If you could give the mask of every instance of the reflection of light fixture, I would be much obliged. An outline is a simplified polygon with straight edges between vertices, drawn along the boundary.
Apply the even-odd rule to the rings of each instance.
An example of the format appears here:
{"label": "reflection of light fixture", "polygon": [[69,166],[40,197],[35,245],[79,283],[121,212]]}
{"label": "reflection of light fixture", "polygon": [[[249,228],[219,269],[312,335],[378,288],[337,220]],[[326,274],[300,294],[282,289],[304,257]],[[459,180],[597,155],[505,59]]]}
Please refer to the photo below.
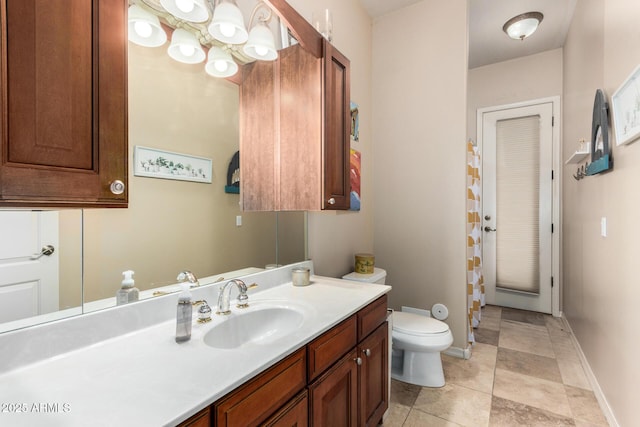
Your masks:
{"label": "reflection of light fixture", "polygon": [[178,28],[173,33],[171,43],[168,49],[168,54],[174,59],[180,62],[191,64],[199,63],[204,60],[206,55],[199,42],[193,34],[183,29]]}
{"label": "reflection of light fixture", "polygon": [[206,22],[209,18],[209,11],[203,0],[160,0],[161,5],[170,13],[176,17],[191,22]]}
{"label": "reflection of light fixture", "polygon": [[247,42],[243,48],[243,52],[250,57],[259,60],[275,60],[278,56],[272,32],[268,27],[265,22],[261,21],[252,28]]}
{"label": "reflection of light fixture", "polygon": [[248,35],[244,22],[244,19],[240,10],[233,0],[222,0],[215,8],[211,22],[208,27],[208,31],[213,37],[222,42],[230,44],[241,44],[247,41]]}
{"label": "reflection of light fixture", "polygon": [[[271,9],[267,7],[262,1],[255,6],[250,19],[249,27],[251,28],[248,40],[243,47],[243,52],[252,59],[270,61],[275,60],[278,56],[273,34],[266,23],[271,19],[272,13]],[[257,13],[262,5],[268,10],[268,15],[258,17],[259,21],[252,29],[251,26]]]}
{"label": "reflection of light fixture", "polygon": [[543,14],[539,12],[529,12],[514,17],[507,21],[503,26],[503,30],[510,38],[518,40],[523,40],[533,34],[543,19]]}
{"label": "reflection of light fixture", "polygon": [[[218,41],[205,43],[209,48],[208,58],[204,70],[211,76],[227,78],[236,74],[239,67],[232,57],[232,51],[244,64],[249,58],[266,61],[274,61],[278,56],[274,36],[268,24],[273,14],[269,6],[264,1],[259,0],[253,9],[249,22],[250,34],[246,30],[242,13],[233,0],[208,0],[214,9],[213,17],[208,27],[210,34]],[[133,3],[129,10],[129,36],[131,40],[146,46],[158,46],[166,41],[166,35],[159,22],[158,17]],[[171,43],[168,48],[168,53],[174,60],[189,64],[201,63],[207,56],[197,36],[188,30],[196,27],[179,22],[174,26],[185,28],[176,28],[173,32]],[[159,0],[165,9],[176,17],[183,19],[181,13],[195,12],[202,5],[208,14],[208,9],[204,5],[206,0]],[[153,38],[158,30],[162,34],[158,35],[165,38],[158,44],[144,44],[133,37]],[[219,46],[219,41],[225,44],[240,45],[244,46]],[[254,26],[254,18],[258,18]],[[263,13],[257,14],[262,9]],[[145,17],[144,21],[139,16]],[[241,50],[245,55],[240,55]],[[194,18],[189,20],[195,22]]]}
{"label": "reflection of light fixture", "polygon": [[234,75],[238,70],[238,65],[233,60],[229,52],[219,47],[215,46],[209,49],[207,64],[205,66],[205,71],[210,75],[217,77],[229,77]]}
{"label": "reflection of light fixture", "polygon": [[135,4],[129,7],[128,12],[128,39],[136,44],[147,47],[157,47],[162,45],[166,42],[167,38],[166,34],[161,26],[157,16],[143,9],[139,6]]}

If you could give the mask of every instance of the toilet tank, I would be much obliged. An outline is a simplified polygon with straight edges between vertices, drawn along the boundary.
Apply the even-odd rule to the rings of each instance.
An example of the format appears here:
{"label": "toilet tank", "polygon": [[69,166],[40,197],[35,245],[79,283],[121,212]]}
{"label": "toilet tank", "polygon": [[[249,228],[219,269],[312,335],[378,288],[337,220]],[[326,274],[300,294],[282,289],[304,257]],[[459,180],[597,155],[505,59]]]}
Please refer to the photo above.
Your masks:
{"label": "toilet tank", "polygon": [[361,274],[354,272],[350,273],[341,277],[344,279],[347,280],[379,284],[385,284],[387,274],[384,269],[375,267],[373,274]]}

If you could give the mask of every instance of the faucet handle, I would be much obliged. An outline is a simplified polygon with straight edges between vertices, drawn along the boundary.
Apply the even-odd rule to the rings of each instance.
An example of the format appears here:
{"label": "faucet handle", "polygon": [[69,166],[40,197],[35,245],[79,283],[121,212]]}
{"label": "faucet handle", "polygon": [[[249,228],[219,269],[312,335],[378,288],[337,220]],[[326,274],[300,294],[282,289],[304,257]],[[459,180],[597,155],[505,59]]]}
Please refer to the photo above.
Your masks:
{"label": "faucet handle", "polygon": [[246,292],[248,289],[252,289],[259,286],[258,285],[257,283],[252,283],[251,285],[247,286],[245,284],[244,288],[241,288],[241,291],[237,299],[238,302],[236,306],[238,308],[245,308],[249,307],[248,298]]}
{"label": "faucet handle", "polygon": [[201,305],[198,311],[198,322],[201,323],[206,323],[210,321],[211,321],[211,313],[212,311],[206,300],[200,300],[192,303],[193,306]]}

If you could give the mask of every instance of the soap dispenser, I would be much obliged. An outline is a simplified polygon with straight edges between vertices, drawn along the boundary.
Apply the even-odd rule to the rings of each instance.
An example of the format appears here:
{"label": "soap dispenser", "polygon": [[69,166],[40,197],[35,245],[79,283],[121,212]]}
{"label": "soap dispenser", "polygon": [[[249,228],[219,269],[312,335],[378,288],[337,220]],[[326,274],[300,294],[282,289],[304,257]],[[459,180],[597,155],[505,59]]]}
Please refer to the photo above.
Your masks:
{"label": "soap dispenser", "polygon": [[177,308],[177,312],[176,335],[175,339],[177,343],[188,341],[191,337],[192,319],[192,309],[191,294],[189,291],[190,285],[186,282],[180,284],[182,291],[179,296]]}
{"label": "soap dispenser", "polygon": [[139,290],[134,286],[134,282],[133,277],[134,271],[128,270],[122,273],[124,277],[121,283],[121,288],[117,292],[116,297],[117,301],[117,305],[125,304],[139,300]]}

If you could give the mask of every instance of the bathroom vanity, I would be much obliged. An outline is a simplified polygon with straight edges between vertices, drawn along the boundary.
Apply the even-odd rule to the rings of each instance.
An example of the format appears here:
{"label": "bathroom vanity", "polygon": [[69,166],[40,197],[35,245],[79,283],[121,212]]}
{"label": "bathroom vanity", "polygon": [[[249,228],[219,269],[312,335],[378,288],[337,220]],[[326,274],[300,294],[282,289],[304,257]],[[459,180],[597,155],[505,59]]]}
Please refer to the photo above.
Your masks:
{"label": "bathroom vanity", "polygon": [[[0,402],[15,405],[0,414],[1,425],[119,425],[125,420],[132,425],[203,425],[291,425],[290,419],[320,426],[339,424],[358,425],[377,425],[388,405],[388,371],[387,286],[364,284],[312,275],[310,286],[294,287],[290,281],[292,266],[313,266],[305,262],[243,277],[246,283],[258,283],[259,287],[249,292],[249,306],[244,313],[233,305],[230,316],[215,316],[211,323],[194,323],[191,340],[180,345],[174,342],[176,294],[0,335]],[[274,323],[271,334],[251,333],[238,339],[219,340],[222,323],[264,315],[260,311],[275,315],[260,318],[262,324]],[[194,298],[215,301],[220,283],[193,289]],[[40,403],[49,405],[51,411],[35,411]],[[278,321],[279,314],[295,313],[284,322]]]}

